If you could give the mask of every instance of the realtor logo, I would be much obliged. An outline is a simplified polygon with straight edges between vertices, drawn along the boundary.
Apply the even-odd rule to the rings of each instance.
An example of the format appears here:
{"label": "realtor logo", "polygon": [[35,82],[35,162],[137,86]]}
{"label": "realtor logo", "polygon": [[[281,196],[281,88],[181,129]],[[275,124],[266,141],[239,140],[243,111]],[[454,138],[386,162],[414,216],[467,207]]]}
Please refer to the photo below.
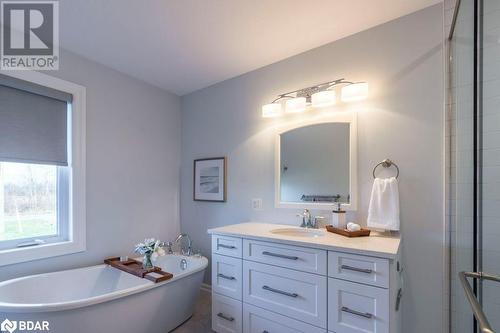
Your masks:
{"label": "realtor logo", "polygon": [[5,332],[13,333],[17,328],[17,322],[13,322],[8,319],[5,319],[0,325],[0,331]]}
{"label": "realtor logo", "polygon": [[5,70],[11,70],[15,69],[26,70],[57,70],[59,66],[59,38],[58,1],[6,1],[1,1],[1,40],[0,69]]}

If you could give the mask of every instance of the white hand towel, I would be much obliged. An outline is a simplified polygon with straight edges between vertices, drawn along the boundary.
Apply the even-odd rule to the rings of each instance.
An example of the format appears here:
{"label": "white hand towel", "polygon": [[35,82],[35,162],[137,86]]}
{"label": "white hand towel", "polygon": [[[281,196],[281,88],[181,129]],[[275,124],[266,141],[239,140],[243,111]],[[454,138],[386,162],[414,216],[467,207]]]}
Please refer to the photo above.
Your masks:
{"label": "white hand towel", "polygon": [[400,230],[400,219],[399,198],[398,181],[394,176],[390,178],[384,179],[376,178],[374,181],[369,206],[367,223],[368,227],[390,230]]}

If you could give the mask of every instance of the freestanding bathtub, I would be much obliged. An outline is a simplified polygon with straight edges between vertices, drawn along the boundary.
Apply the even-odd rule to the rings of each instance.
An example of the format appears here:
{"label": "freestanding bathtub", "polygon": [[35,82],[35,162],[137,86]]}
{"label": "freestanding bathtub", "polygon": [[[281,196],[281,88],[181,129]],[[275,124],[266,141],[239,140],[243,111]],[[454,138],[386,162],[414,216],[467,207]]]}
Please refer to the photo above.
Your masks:
{"label": "freestanding bathtub", "polygon": [[[48,322],[50,331],[56,333],[86,333],[90,332],[123,333],[167,333],[188,319],[192,315],[195,303],[199,293],[204,271],[209,261],[204,257],[187,257],[179,255],[167,255],[159,258],[154,264],[175,275],[172,279],[156,284],[148,280],[139,278],[106,265],[100,265],[70,270],[30,276],[0,282],[0,323],[7,319],[18,322]],[[187,267],[182,270],[181,259],[187,260]]]}

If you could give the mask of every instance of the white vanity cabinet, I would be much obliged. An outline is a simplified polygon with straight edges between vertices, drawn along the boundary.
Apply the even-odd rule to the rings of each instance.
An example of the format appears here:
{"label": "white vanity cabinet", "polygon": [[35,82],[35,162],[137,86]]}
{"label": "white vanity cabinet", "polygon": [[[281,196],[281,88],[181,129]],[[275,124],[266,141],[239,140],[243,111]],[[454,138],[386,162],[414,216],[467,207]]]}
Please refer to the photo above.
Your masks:
{"label": "white vanity cabinet", "polygon": [[[399,281],[399,239],[392,253],[387,254],[374,251],[358,250],[346,243],[345,248],[332,242],[350,241],[328,235],[324,236],[333,243],[330,247],[313,240],[296,242],[258,235],[254,238],[246,233],[228,235],[212,229],[212,329],[219,333],[371,333],[400,333],[400,314],[398,301]],[[352,243],[361,242],[355,239]]]}

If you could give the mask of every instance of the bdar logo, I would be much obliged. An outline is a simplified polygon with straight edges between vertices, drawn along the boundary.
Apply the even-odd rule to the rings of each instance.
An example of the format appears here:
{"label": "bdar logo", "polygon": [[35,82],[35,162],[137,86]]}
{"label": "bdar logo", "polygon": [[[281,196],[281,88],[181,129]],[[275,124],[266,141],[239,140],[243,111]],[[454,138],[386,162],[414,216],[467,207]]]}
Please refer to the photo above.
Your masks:
{"label": "bdar logo", "polygon": [[10,319],[6,319],[1,323],[0,327],[0,329],[2,332],[6,332],[13,333],[17,328],[17,322],[8,320]]}

